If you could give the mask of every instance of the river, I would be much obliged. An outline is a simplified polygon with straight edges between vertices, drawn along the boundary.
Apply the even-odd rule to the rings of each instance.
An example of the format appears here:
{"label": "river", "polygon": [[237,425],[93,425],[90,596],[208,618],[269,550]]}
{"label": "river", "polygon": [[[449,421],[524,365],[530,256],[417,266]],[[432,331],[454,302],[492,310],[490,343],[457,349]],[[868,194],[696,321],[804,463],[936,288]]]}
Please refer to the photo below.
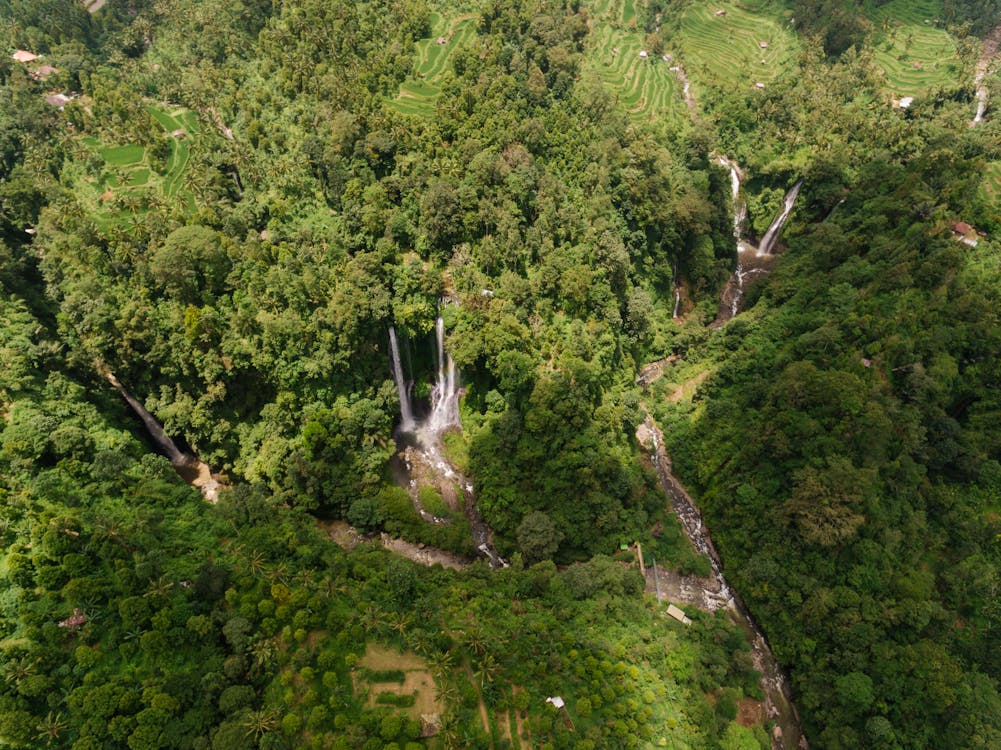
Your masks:
{"label": "river", "polygon": [[647,590],[656,592],[661,599],[674,599],[707,611],[727,610],[732,620],[744,630],[749,640],[755,669],[761,673],[761,686],[765,696],[766,717],[776,722],[772,735],[773,750],[804,749],[808,747],[792,697],[788,680],[773,654],[766,638],[740,597],[730,586],[724,574],[722,561],[694,501],[672,472],[671,462],[665,448],[663,434],[649,415],[637,429],[636,436],[639,443],[646,450],[675,512],[694,548],[709,559],[712,572],[711,578],[686,577],[661,572],[656,568],[647,570]]}

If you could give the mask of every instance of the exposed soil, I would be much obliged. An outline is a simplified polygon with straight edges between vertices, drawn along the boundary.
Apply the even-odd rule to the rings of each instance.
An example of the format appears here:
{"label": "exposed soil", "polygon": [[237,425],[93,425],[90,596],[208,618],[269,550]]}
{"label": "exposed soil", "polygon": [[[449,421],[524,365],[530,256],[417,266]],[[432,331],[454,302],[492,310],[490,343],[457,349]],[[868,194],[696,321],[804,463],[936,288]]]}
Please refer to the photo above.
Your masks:
{"label": "exposed soil", "polygon": [[412,652],[399,652],[389,647],[371,642],[366,645],[366,652],[358,662],[358,666],[375,671],[401,670],[404,674],[404,682],[371,683],[358,672],[353,675],[355,690],[359,691],[366,687],[369,691],[367,702],[368,707],[375,707],[378,694],[387,692],[399,695],[414,695],[415,701],[413,706],[401,709],[414,719],[419,719],[421,714],[441,714],[442,707],[435,694],[435,684],[425,661]]}

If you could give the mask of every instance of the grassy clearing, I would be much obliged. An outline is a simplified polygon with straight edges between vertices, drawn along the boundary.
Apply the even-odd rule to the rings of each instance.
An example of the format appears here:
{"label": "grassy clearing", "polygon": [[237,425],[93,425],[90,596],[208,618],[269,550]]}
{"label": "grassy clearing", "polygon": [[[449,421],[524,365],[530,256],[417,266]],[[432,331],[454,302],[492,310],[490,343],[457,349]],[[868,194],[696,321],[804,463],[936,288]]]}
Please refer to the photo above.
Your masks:
{"label": "grassy clearing", "polygon": [[[357,663],[361,669],[355,673],[355,690],[368,690],[367,706],[376,707],[378,695],[387,693],[399,696],[414,696],[414,705],[399,708],[414,719],[418,719],[421,714],[442,713],[442,706],[436,697],[434,683],[426,663],[420,657],[410,652],[401,653],[390,647],[369,642],[366,646],[365,654]],[[395,672],[403,672],[403,681],[371,682],[363,678],[364,670],[368,670],[372,673]]]}
{"label": "grassy clearing", "polygon": [[[431,36],[416,43],[416,62],[413,75],[401,84],[399,96],[391,103],[397,110],[406,114],[433,115],[435,102],[440,92],[441,77],[450,67],[449,62],[452,54],[470,42],[476,36],[476,17],[470,13],[448,17],[436,12],[432,14]],[[443,44],[439,44],[439,39],[445,40]]]}
{"label": "grassy clearing", "polygon": [[[794,68],[798,44],[796,35],[790,23],[792,12],[781,3],[753,3],[707,2],[692,2],[683,16],[678,43],[683,54],[688,75],[695,84],[712,84],[728,90],[749,88],[758,82],[768,83]],[[726,11],[724,15],[715,15],[718,10]]]}
{"label": "grassy clearing", "polygon": [[875,60],[886,76],[888,91],[896,97],[923,95],[939,87],[954,85],[960,78],[963,72],[954,41],[943,28],[936,26],[935,21],[941,17],[941,2],[937,0],[892,0],[882,6],[871,4],[865,9],[865,16],[872,23],[874,35],[872,43]]}
{"label": "grassy clearing", "polygon": [[639,55],[644,48],[644,32],[638,25],[635,3],[630,0],[599,0],[590,7],[592,21],[586,69],[594,73],[615,98],[617,105],[626,110],[634,122],[677,125],[685,120],[685,106],[681,93],[681,85],[667,63],[650,50],[646,59]]}

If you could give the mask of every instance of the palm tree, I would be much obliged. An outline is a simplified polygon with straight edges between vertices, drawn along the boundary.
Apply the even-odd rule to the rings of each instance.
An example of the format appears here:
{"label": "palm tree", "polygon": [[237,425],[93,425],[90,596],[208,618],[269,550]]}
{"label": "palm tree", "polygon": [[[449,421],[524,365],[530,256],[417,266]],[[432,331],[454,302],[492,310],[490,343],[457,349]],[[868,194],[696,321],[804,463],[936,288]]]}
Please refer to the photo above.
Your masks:
{"label": "palm tree", "polygon": [[54,714],[50,711],[43,722],[36,726],[39,732],[36,738],[42,740],[46,740],[46,745],[50,745],[64,732],[69,728],[69,724],[63,717],[61,712]]}
{"label": "palm tree", "polygon": [[263,736],[275,730],[278,725],[277,715],[270,710],[263,708],[251,712],[243,719],[243,724],[247,731],[247,737],[253,736],[256,740],[260,740]]}
{"label": "palm tree", "polygon": [[387,615],[386,621],[390,629],[395,631],[402,636],[412,623],[412,618],[408,615],[403,613],[393,612]]}
{"label": "palm tree", "polygon": [[169,581],[166,576],[160,576],[150,581],[149,588],[143,598],[161,597],[166,596],[169,590],[173,588],[173,582]]}

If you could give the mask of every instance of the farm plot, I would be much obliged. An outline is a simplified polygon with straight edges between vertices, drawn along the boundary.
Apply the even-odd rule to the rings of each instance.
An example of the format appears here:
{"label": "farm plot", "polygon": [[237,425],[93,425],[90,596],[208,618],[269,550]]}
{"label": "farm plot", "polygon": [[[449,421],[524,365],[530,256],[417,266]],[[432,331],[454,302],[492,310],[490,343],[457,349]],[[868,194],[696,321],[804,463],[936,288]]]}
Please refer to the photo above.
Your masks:
{"label": "farm plot", "polygon": [[758,4],[743,3],[693,2],[683,15],[678,42],[684,57],[688,75],[697,84],[711,84],[727,90],[744,90],[758,83],[767,84],[796,66],[797,38],[791,24],[791,12],[780,3]]}
{"label": "farm plot", "polygon": [[940,26],[941,3],[937,0],[893,0],[881,6],[870,5],[864,14],[872,24],[875,35],[872,44],[875,62],[884,72],[888,92],[896,98],[921,96],[939,87],[953,85],[959,81],[963,72],[954,39]]}
{"label": "farm plot", "polygon": [[645,50],[643,30],[637,26],[635,5],[629,0],[604,0],[591,6],[592,21],[586,69],[594,72],[615,98],[617,105],[627,112],[634,122],[679,124],[682,120],[685,109],[679,80],[670,69],[672,64],[651,50]]}
{"label": "farm plot", "polygon": [[106,225],[117,223],[150,210],[152,206],[177,204],[184,210],[194,210],[194,196],[184,189],[186,172],[190,159],[190,138],[197,134],[199,127],[196,115],[191,111],[180,109],[169,112],[150,106],[148,112],[162,127],[169,146],[169,153],[165,161],[157,165],[146,148],[138,144],[108,145],[91,135],[80,140],[85,149],[99,157],[97,172],[76,180],[79,197],[83,203],[92,209],[99,224]]}
{"label": "farm plot", "polygon": [[398,110],[406,114],[433,115],[435,102],[440,92],[440,79],[448,69],[452,54],[469,43],[476,36],[476,20],[473,14],[464,14],[449,18],[437,13],[432,13],[432,30],[431,37],[416,42],[416,62],[413,76],[401,83],[399,95],[391,104]]}

